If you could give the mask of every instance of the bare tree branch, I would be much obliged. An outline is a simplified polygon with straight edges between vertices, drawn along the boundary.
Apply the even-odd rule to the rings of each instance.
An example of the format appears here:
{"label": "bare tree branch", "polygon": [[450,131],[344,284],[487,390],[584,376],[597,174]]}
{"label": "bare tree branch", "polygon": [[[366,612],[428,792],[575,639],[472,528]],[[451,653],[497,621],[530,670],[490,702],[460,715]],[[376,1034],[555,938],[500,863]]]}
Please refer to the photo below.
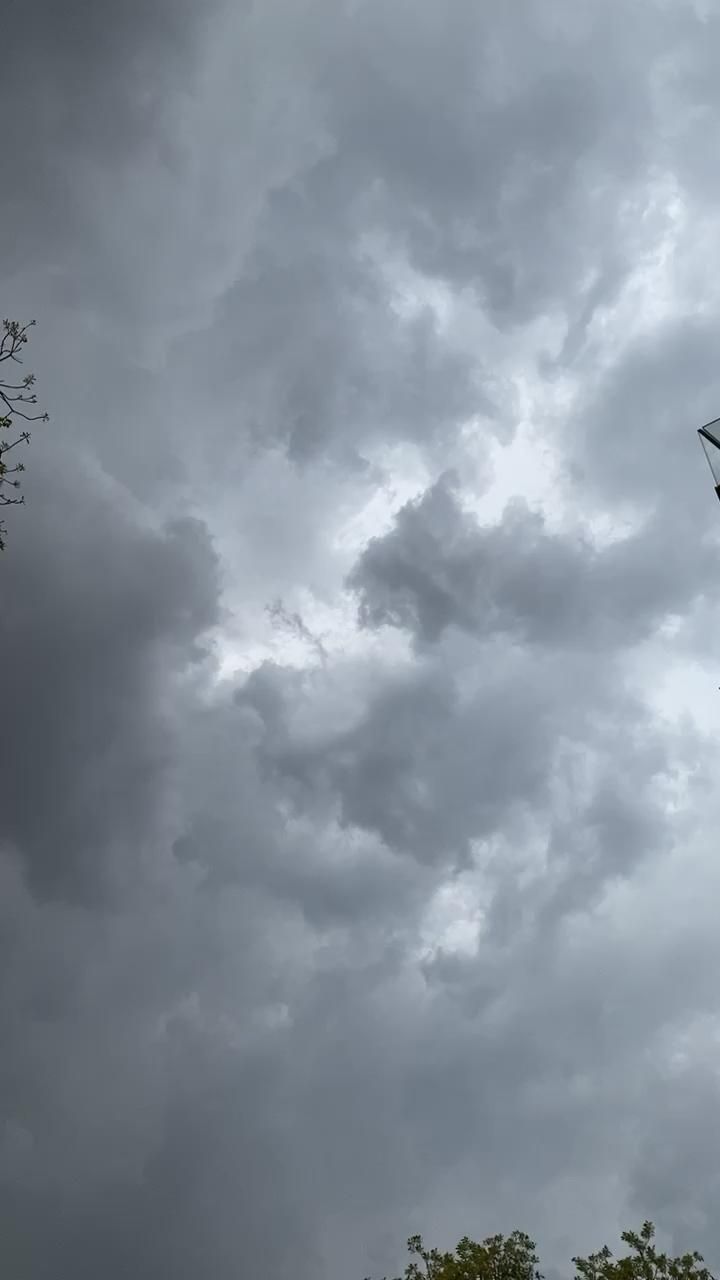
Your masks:
{"label": "bare tree branch", "polygon": [[[0,507],[24,504],[24,495],[18,493],[20,485],[17,475],[25,470],[22,462],[10,467],[5,461],[5,455],[18,445],[30,443],[30,433],[25,428],[11,439],[6,438],[5,432],[12,432],[15,419],[30,422],[50,420],[47,412],[29,413],[26,406],[34,406],[37,402],[37,395],[29,390],[35,383],[35,376],[31,373],[24,376],[19,383],[10,382],[0,378]],[[2,323],[2,336],[0,340],[0,364],[7,361],[22,364],[20,352],[28,340],[28,331],[35,325],[34,320],[22,325],[17,321],[6,319]],[[0,550],[4,549],[6,528],[4,521],[0,521]]]}

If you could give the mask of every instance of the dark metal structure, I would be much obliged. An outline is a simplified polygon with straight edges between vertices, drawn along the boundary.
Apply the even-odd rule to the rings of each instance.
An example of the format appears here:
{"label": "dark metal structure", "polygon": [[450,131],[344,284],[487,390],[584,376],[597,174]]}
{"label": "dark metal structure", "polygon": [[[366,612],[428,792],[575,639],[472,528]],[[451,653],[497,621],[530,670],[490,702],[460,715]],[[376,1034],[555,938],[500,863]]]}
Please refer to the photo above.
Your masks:
{"label": "dark metal structure", "polygon": [[698,435],[713,477],[715,492],[720,501],[720,439],[709,429],[716,427],[720,432],[720,417],[706,424],[698,429]]}

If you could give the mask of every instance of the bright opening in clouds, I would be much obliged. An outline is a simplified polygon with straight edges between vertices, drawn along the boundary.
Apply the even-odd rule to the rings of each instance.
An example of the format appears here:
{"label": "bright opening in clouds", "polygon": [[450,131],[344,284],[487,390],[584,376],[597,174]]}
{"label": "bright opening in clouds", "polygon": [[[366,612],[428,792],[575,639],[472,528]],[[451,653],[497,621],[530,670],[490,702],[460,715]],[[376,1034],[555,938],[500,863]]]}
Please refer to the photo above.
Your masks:
{"label": "bright opening in clouds", "polygon": [[27,456],[26,507],[12,512],[1,567],[0,645],[5,741],[0,779],[0,1270],[10,1278],[351,1280],[394,1272],[412,1231],[441,1242],[518,1227],[533,1234],[549,1274],[648,1216],[676,1249],[699,1248],[720,1266],[718,822],[720,818],[720,513],[694,428],[720,414],[719,9],[682,0],[445,0],[126,0],[125,5],[22,0],[3,15],[2,314],[39,322],[26,353],[53,421],[36,431]]}

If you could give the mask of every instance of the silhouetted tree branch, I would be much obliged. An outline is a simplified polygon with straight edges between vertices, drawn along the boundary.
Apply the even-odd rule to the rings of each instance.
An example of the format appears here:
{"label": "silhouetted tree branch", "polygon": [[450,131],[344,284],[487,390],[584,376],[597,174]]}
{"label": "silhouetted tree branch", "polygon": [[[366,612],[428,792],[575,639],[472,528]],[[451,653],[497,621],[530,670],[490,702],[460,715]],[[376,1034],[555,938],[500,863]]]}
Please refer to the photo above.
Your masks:
{"label": "silhouetted tree branch", "polygon": [[[24,504],[24,496],[19,492],[21,483],[18,477],[25,469],[23,462],[16,462],[14,458],[7,462],[7,455],[20,444],[27,444],[30,440],[30,432],[25,428],[18,430],[18,422],[49,421],[49,415],[45,412],[32,412],[37,403],[37,397],[33,389],[35,378],[31,373],[20,377],[18,381],[10,381],[0,376],[0,507]],[[21,352],[28,340],[28,330],[34,326],[34,320],[22,326],[19,322],[5,319],[2,324],[2,337],[0,341],[0,364],[7,363],[22,364]],[[0,550],[4,549],[6,528],[4,520],[0,520]]]}

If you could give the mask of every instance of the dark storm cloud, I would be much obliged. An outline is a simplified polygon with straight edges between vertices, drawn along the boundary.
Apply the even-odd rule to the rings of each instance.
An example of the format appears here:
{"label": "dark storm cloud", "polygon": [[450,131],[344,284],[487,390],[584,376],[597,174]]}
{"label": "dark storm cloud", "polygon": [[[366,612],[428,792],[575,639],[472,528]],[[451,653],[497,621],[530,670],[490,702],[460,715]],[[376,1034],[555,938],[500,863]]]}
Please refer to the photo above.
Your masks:
{"label": "dark storm cloud", "polygon": [[88,198],[94,165],[110,175],[114,166],[125,164],[159,125],[161,130],[169,92],[186,84],[192,70],[201,12],[190,3],[155,0],[148,4],[98,5],[86,0],[60,5],[33,0],[8,6],[4,24],[2,93],[8,126],[3,139],[4,198],[0,218],[4,228],[1,257],[4,277],[39,268],[64,273],[68,251],[73,255],[72,266],[81,271],[83,255],[92,251],[98,233],[89,216]]}
{"label": "dark storm cloud", "polygon": [[667,617],[690,606],[694,596],[704,590],[708,565],[717,559],[714,548],[679,544],[663,514],[620,541],[598,550],[585,537],[548,531],[543,518],[520,503],[507,507],[501,522],[484,528],[461,508],[450,478],[442,477],[426,494],[402,508],[390,533],[371,541],[348,578],[349,585],[359,594],[360,621],[369,628],[390,625],[408,629],[419,642],[433,642],[452,624],[482,638],[501,632],[526,643],[605,650],[614,645],[635,643]]}
{"label": "dark storm cloud", "polygon": [[[236,1274],[241,1235],[248,1259],[262,1257],[269,1275],[285,1274],[289,1248],[301,1246],[297,1274],[313,1274],[312,1247],[298,1218],[295,1179],[277,1108],[282,1087],[273,1059],[279,1043],[241,1017],[232,1047],[227,1038],[240,995],[242,970],[247,967],[249,1005],[260,1009],[270,966],[254,949],[261,936],[237,899],[231,914],[222,903],[194,899],[190,882],[179,878],[165,895],[151,891],[141,909],[105,917],[55,904],[36,905],[3,863],[3,924],[12,930],[13,947],[1,979],[3,1032],[8,1049],[1,1068],[0,1146],[3,1240],[8,1261],[23,1274],[45,1275],[51,1253],[53,1267],[90,1277],[102,1259],[109,1274],[151,1274],[158,1267],[180,1275],[195,1275],[202,1256],[217,1275]],[[226,945],[232,936],[232,961]]]}
{"label": "dark storm cloud", "polygon": [[363,445],[400,439],[427,440],[439,435],[446,438],[459,421],[493,407],[476,360],[455,350],[440,333],[431,309],[427,305],[415,319],[401,319],[393,309],[387,283],[367,255],[348,241],[349,230],[341,221],[346,212],[333,185],[333,174],[323,167],[307,176],[302,193],[284,191],[269,198],[254,250],[249,255],[242,278],[225,296],[216,327],[200,347],[200,356],[226,394],[236,394],[238,410],[231,423],[237,431],[237,418],[262,445],[277,437],[295,458],[303,459],[321,452],[339,453],[349,460]]}
{"label": "dark storm cloud", "polygon": [[[252,745],[258,775],[252,787],[269,786],[283,797],[285,812],[306,820],[336,818],[344,832],[365,832],[397,854],[418,860],[423,867],[468,866],[475,846],[505,837],[524,845],[533,829],[544,840],[547,875],[542,894],[532,885],[531,907],[545,927],[601,895],[606,882],[627,875],[654,849],[657,853],[667,840],[663,815],[663,780],[673,777],[675,751],[689,748],[659,733],[639,702],[617,695],[613,665],[606,657],[600,670],[592,653],[572,659],[562,652],[539,654],[517,649],[512,656],[497,639],[480,649],[458,647],[449,661],[437,657],[406,673],[392,673],[372,688],[360,713],[348,727],[304,732],[296,726],[300,685],[272,667],[254,673],[237,695],[240,706],[252,706],[258,714]],[[380,919],[412,900],[411,883],[392,860],[375,856],[358,885],[354,860],[326,868],[328,902],[345,880],[358,891],[356,919],[372,907]],[[513,921],[524,909],[513,864],[505,869],[500,861],[487,876],[495,886],[491,929],[512,935]],[[310,870],[313,860],[285,835],[290,864],[283,871],[298,892],[303,881],[297,862]],[[265,859],[264,884],[274,883],[279,869],[272,857]],[[246,798],[228,828],[235,831],[242,809],[253,823],[253,806]],[[375,894],[386,894],[385,903],[372,906]],[[374,875],[377,888],[367,898]]]}
{"label": "dark storm cloud", "polygon": [[[397,314],[392,258],[450,286],[474,293],[499,327],[524,324],[539,313],[559,311],[568,331],[563,359],[569,359],[597,309],[613,300],[640,253],[641,223],[632,211],[633,194],[642,201],[647,169],[657,162],[650,143],[656,103],[643,87],[642,59],[662,55],[684,27],[681,18],[642,11],[632,28],[638,43],[617,44],[624,9],[601,14],[590,5],[551,15],[530,3],[512,23],[460,2],[447,14],[363,5],[342,12],[318,4],[294,33],[299,50],[277,110],[289,131],[288,99],[307,120],[308,150],[284,161],[286,173],[263,189],[250,228],[246,218],[239,230],[234,277],[223,281],[211,323],[199,324],[189,376],[186,343],[181,345],[173,369],[191,404],[204,416],[209,388],[224,428],[220,437],[224,457],[238,435],[283,442],[298,459],[326,451],[351,457],[370,443],[391,438],[446,443],[454,423],[482,413],[490,430],[505,435],[513,427],[512,410],[498,398],[494,370],[481,348],[465,352],[440,331],[428,307],[406,317]],[[246,31],[248,43],[278,39],[278,64],[268,57],[267,78],[285,73],[281,9],[272,8]],[[214,209],[208,219],[221,239],[222,217]],[[267,134],[270,152],[276,145],[277,127]]]}
{"label": "dark storm cloud", "polygon": [[[696,1247],[692,1242],[702,1236],[708,1262],[720,1257],[720,1250],[715,1209],[720,1191],[716,1157],[720,1111],[717,1076],[712,1063],[714,1052],[711,1032],[710,1043],[699,1061],[679,1062],[673,1071],[658,1074],[652,1082],[649,1110],[661,1109],[665,1118],[662,1133],[649,1131],[634,1166],[634,1199],[637,1214],[647,1215],[650,1207],[663,1223],[663,1228],[678,1251]],[[701,1041],[707,1037],[707,1030],[699,1028]]]}
{"label": "dark storm cloud", "polygon": [[339,164],[353,164],[363,190],[377,188],[370,209],[423,271],[476,291],[499,324],[525,322],[535,312],[559,304],[578,320],[591,300],[613,292],[630,268],[637,240],[624,200],[639,187],[655,158],[653,144],[656,103],[642,74],[654,58],[665,54],[696,25],[689,10],[682,14],[652,5],[629,12],[620,4],[544,7],[530,2],[501,15],[461,1],[448,12],[402,4],[388,8],[357,5],[340,53],[326,75],[341,145]]}
{"label": "dark storm cloud", "polygon": [[60,450],[46,448],[33,471],[31,519],[13,521],[13,554],[3,563],[4,603],[0,625],[0,657],[6,681],[3,703],[14,727],[13,746],[2,769],[2,840],[20,855],[37,892],[80,897],[131,880],[144,848],[152,844],[163,817],[161,800],[171,759],[172,707],[183,673],[202,657],[201,639],[217,618],[216,567],[206,528],[189,518],[157,530],[137,524],[110,488],[94,490],[91,477],[68,465]]}
{"label": "dark storm cloud", "polygon": [[[688,1194],[657,1148],[664,1118],[689,1164],[710,1170],[703,1120],[716,1102],[693,1037],[697,1109],[680,1107],[663,1071],[677,1027],[713,1009],[715,745],[690,727],[678,728],[644,706],[628,657],[674,615],[706,601],[717,558],[707,539],[713,508],[692,514],[703,484],[681,425],[713,416],[715,305],[692,324],[647,318],[639,337],[610,311],[635,269],[659,259],[657,201],[679,184],[690,218],[709,192],[717,26],[683,4],[14,5],[4,30],[4,309],[38,315],[33,364],[54,413],[53,446],[37,437],[28,474],[29,507],[12,522],[0,620],[4,716],[10,744],[0,772],[0,1261],[9,1274],[350,1277],[395,1272],[398,1247],[411,1230],[447,1235],[528,1225],[565,1267],[570,1253],[600,1244],[635,1206],[679,1223]],[[521,411],[560,448],[568,492],[591,515],[629,505],[640,528],[603,549],[551,529],[522,506],[481,527],[464,511],[462,488],[433,482],[461,451],[458,428],[477,413],[489,434],[507,438],[524,400],[553,399],[549,425],[535,402]],[[350,578],[362,604],[365,632],[322,635],[324,663],[263,662],[262,607],[281,596],[289,616],[305,617],[292,592],[305,590],[329,610],[354,552],[341,547],[349,520],[390,468],[377,449],[421,454],[426,494],[369,544]],[[211,645],[226,622],[245,675],[219,681]],[[484,320],[478,341],[453,314],[458,293]]]}
{"label": "dark storm cloud", "polygon": [[316,1275],[317,1260],[290,1201],[284,1202],[283,1186],[299,1170],[290,1170],[269,1115],[246,1107],[249,1092],[259,1099],[263,1091],[255,1068],[227,1080],[206,1069],[206,1091],[181,1097],[166,1118],[166,1130],[141,1177],[83,1188],[81,1197],[69,1189],[54,1188],[52,1193],[9,1194],[1,1211],[8,1262],[22,1274],[43,1274],[47,1259],[44,1246],[35,1229],[41,1220],[54,1239],[53,1264],[62,1275],[66,1270],[85,1280],[101,1269],[119,1277],[130,1273],[146,1276],[161,1272],[189,1279],[205,1269],[222,1279],[238,1275],[238,1259],[262,1259],[263,1273],[275,1280],[280,1280],[291,1271],[301,1277]]}

